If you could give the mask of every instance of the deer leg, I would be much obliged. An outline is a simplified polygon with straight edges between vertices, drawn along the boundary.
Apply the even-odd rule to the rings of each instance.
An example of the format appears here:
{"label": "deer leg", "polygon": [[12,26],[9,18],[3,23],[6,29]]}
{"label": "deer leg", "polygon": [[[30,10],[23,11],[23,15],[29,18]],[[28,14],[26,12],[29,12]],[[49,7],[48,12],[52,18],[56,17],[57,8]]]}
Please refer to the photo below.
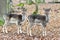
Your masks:
{"label": "deer leg", "polygon": [[18,33],[22,33],[22,28],[20,27],[22,26],[18,27],[17,33],[20,34]]}
{"label": "deer leg", "polygon": [[29,34],[28,31],[28,26],[27,29],[27,35],[33,36],[32,35],[31,31],[32,27],[31,29],[32,26],[30,22],[28,25],[30,30],[29,29]]}
{"label": "deer leg", "polygon": [[44,27],[43,28],[43,36],[46,36],[46,31]]}
{"label": "deer leg", "polygon": [[5,29],[6,33],[8,33],[7,28],[7,27],[9,23],[9,19],[6,24]]}
{"label": "deer leg", "polygon": [[21,29],[22,24],[21,26],[20,22],[16,22],[16,24],[18,27],[17,33],[20,34],[18,33],[22,33],[22,27]]}
{"label": "deer leg", "polygon": [[[28,26],[27,28],[26,32],[27,30],[27,35],[29,35]],[[28,25],[29,25],[29,24],[28,23]]]}
{"label": "deer leg", "polygon": [[32,36],[32,28],[30,28],[30,36]]}
{"label": "deer leg", "polygon": [[4,34],[5,30],[6,22],[5,22],[2,29],[2,30]]}
{"label": "deer leg", "polygon": [[43,36],[44,36],[48,35],[46,33],[46,28],[45,30],[46,24],[44,23],[42,24],[43,28]]}
{"label": "deer leg", "polygon": [[18,26],[17,32],[19,35],[19,28]]}
{"label": "deer leg", "polygon": [[[28,24],[29,27],[27,27],[27,35],[30,35],[31,34],[31,24],[30,23]],[[30,29],[30,30],[29,30]],[[29,32],[30,31],[30,32]]]}
{"label": "deer leg", "polygon": [[3,32],[4,32],[8,33],[7,28],[7,26],[9,22],[7,21],[6,20],[3,26]]}
{"label": "deer leg", "polygon": [[7,28],[6,26],[5,28],[5,32],[8,33]]}
{"label": "deer leg", "polygon": [[19,29],[20,33],[22,33],[22,27],[21,25]]}
{"label": "deer leg", "polygon": [[17,20],[16,22],[17,27],[18,25],[17,30],[18,35],[19,33],[19,25]]}
{"label": "deer leg", "polygon": [[[27,35],[29,35],[29,29],[28,31],[29,27],[27,27]],[[27,22],[29,22],[28,18],[26,18],[27,20]],[[30,26],[30,23],[27,25]]]}
{"label": "deer leg", "polygon": [[29,35],[32,36],[32,29],[33,23],[30,23],[30,30]]}
{"label": "deer leg", "polygon": [[5,24],[4,24],[2,29],[4,34],[5,31]]}

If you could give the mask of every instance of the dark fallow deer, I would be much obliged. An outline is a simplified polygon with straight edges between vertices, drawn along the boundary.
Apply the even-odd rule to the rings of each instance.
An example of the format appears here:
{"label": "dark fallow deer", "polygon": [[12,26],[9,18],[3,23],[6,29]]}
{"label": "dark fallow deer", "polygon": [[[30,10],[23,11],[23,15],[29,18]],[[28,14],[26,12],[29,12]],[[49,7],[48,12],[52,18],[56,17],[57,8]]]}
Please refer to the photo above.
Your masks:
{"label": "dark fallow deer", "polygon": [[49,21],[49,14],[50,8],[46,8],[45,10],[44,8],[45,14],[46,15],[39,15],[41,14],[34,15],[30,15],[28,16],[28,20],[30,28],[30,33],[28,34],[32,36],[31,31],[33,25],[39,23],[41,25],[42,23],[43,31],[43,36],[44,36],[46,32],[45,31],[44,29]]}
{"label": "dark fallow deer", "polygon": [[23,6],[22,8],[21,6],[22,14],[17,15],[19,14],[13,14],[14,11],[12,11],[7,14],[3,15],[3,17],[5,21],[4,25],[3,26],[3,32],[8,33],[7,29],[7,25],[11,23],[15,23],[17,26],[18,27],[17,32],[18,34],[23,32],[22,31],[21,29],[23,29],[21,27],[23,22],[26,21],[26,10]]}

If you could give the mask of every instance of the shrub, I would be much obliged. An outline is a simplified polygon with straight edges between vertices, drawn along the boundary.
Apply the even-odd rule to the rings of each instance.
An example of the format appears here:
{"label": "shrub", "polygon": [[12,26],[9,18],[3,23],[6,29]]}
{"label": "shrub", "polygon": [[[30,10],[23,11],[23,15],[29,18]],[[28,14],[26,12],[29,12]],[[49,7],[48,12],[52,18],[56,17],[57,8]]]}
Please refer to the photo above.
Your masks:
{"label": "shrub", "polygon": [[4,22],[4,20],[0,18],[0,26],[3,26]]}

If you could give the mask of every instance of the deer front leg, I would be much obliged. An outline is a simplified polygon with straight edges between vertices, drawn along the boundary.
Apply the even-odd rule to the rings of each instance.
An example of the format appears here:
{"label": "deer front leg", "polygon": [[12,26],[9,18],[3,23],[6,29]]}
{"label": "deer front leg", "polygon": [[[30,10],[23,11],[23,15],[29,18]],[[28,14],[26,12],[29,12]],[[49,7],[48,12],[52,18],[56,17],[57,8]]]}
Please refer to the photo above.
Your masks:
{"label": "deer front leg", "polygon": [[6,24],[4,24],[2,30],[4,34],[5,31],[5,26],[4,25]]}
{"label": "deer front leg", "polygon": [[30,28],[30,36],[32,36],[32,28]]}
{"label": "deer front leg", "polygon": [[27,31],[26,29],[27,33],[28,36],[29,34],[29,30],[28,32],[29,28],[28,30],[29,27],[28,26],[30,26],[30,25],[29,23],[27,27]]}
{"label": "deer front leg", "polygon": [[18,26],[17,32],[19,35],[19,28]]}
{"label": "deer front leg", "polygon": [[17,26],[18,26],[17,32],[18,34],[23,32],[22,31],[21,25],[18,24]]}
{"label": "deer front leg", "polygon": [[47,35],[45,27],[47,26],[43,23],[42,27],[43,25],[43,36],[46,36]]}
{"label": "deer front leg", "polygon": [[19,27],[18,20],[16,22],[17,28],[17,32],[19,35],[19,30],[20,28]]}
{"label": "deer front leg", "polygon": [[22,33],[22,28],[20,27],[22,26],[18,27],[17,33],[20,34],[18,33]]}
{"label": "deer front leg", "polygon": [[7,28],[8,22],[6,20],[3,26],[3,30],[2,28],[3,32],[8,33]]}
{"label": "deer front leg", "polygon": [[29,28],[28,26],[27,28],[26,32],[27,30],[27,35],[29,35],[28,27]]}
{"label": "deer front leg", "polygon": [[47,35],[46,32],[45,28],[43,28],[43,36],[46,36]]}
{"label": "deer front leg", "polygon": [[30,30],[29,35],[32,36],[32,31],[33,23],[30,23]]}
{"label": "deer front leg", "polygon": [[20,30],[19,28],[20,33],[22,33],[22,26],[20,26]]}
{"label": "deer front leg", "polygon": [[5,28],[5,32],[8,33],[7,28],[6,26]]}

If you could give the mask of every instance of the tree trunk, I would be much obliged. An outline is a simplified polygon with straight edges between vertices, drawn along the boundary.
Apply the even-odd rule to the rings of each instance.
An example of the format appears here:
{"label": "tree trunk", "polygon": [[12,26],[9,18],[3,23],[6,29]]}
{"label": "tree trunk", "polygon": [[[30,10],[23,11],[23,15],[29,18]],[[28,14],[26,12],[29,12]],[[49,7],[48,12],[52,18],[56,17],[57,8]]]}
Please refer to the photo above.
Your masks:
{"label": "tree trunk", "polygon": [[0,17],[2,17],[4,13],[5,14],[7,11],[7,6],[6,8],[7,2],[7,0],[0,0]]}

